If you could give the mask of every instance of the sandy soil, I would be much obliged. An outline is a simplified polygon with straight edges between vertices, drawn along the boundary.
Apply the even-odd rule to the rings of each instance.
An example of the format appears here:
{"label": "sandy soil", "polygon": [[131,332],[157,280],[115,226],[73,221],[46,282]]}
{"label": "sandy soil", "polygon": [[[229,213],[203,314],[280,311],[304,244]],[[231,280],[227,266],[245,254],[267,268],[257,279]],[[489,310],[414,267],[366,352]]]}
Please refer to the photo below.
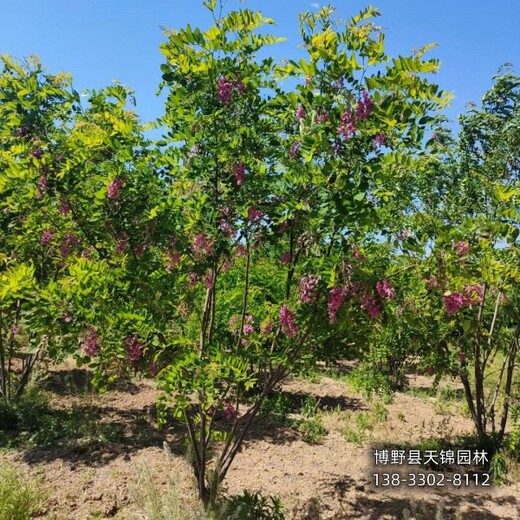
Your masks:
{"label": "sandy soil", "polygon": [[[317,398],[328,433],[320,444],[313,445],[303,442],[295,429],[285,426],[277,426],[263,419],[258,420],[247,439],[243,450],[237,457],[225,483],[227,494],[239,494],[245,489],[278,496],[288,511],[288,517],[297,520],[353,519],[366,520],[406,518],[405,509],[422,512],[422,518],[436,518],[436,510],[442,510],[445,519],[477,520],[520,519],[520,484],[488,488],[462,487],[381,489],[373,486],[373,445],[420,444],[426,446],[440,437],[454,439],[472,431],[471,422],[460,412],[458,403],[442,402],[437,398],[398,393],[392,403],[384,405],[388,418],[380,421],[366,434],[363,444],[348,442],[343,434],[345,427],[354,423],[356,414],[370,412],[374,405],[355,393],[342,381],[324,376],[318,384],[296,379],[286,383],[283,388],[295,401],[311,394]],[[137,514],[132,488],[136,483],[143,464],[152,470],[157,488],[166,490],[173,467],[178,479],[189,481],[189,468],[180,453],[185,432],[180,425],[159,433],[154,425],[156,391],[149,382],[137,382],[125,390],[112,391],[100,396],[88,391],[78,396],[66,392],[71,371],[60,370],[49,388],[54,391],[53,402],[62,408],[85,407],[85,413],[118,432],[116,438],[107,440],[92,422],[94,430],[88,439],[65,443],[48,449],[16,450],[0,450],[0,461],[11,461],[32,476],[40,477],[49,497],[41,518],[61,520],[127,519],[144,517]],[[431,379],[417,376],[410,382],[414,388],[429,387]],[[173,455],[162,447],[165,440]],[[84,376],[77,371],[74,380]]]}

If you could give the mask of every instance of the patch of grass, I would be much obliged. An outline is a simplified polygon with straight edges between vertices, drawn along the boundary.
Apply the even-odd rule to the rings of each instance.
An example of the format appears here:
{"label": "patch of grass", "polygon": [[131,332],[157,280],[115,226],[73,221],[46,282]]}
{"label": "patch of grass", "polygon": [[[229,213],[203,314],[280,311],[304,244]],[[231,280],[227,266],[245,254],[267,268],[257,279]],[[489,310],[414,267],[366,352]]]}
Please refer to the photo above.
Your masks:
{"label": "patch of grass", "polygon": [[124,438],[123,425],[101,422],[98,414],[88,406],[77,406],[70,409],[53,409],[46,394],[35,388],[31,388],[22,398],[15,402],[10,403],[0,402],[0,447],[47,448],[64,441],[73,440],[80,440],[84,443],[121,443]]}
{"label": "patch of grass", "polygon": [[285,516],[281,502],[278,498],[270,496],[264,496],[259,493],[246,490],[240,495],[227,498],[221,497],[211,511],[205,510],[201,502],[197,499],[195,491],[195,483],[188,468],[183,466],[181,462],[172,458],[173,469],[167,491],[158,487],[148,466],[145,462],[139,466],[137,480],[130,488],[131,493],[138,510],[133,518],[137,520],[284,520]]}
{"label": "patch of grass", "polygon": [[297,428],[302,436],[302,440],[310,444],[317,444],[321,443],[323,439],[326,435],[328,433],[324,425],[320,416],[309,418],[304,419],[298,423]]}
{"label": "patch of grass", "polygon": [[437,393],[437,388],[433,387],[409,387],[405,389],[405,393],[413,397],[423,398],[427,398],[436,397]]}
{"label": "patch of grass", "polygon": [[0,520],[32,520],[39,512],[44,503],[45,499],[40,482],[26,477],[16,468],[10,465],[7,465],[0,468]]}
{"label": "patch of grass", "polygon": [[365,411],[354,414],[348,411],[345,415],[345,420],[346,424],[343,430],[343,436],[348,442],[352,442],[361,445],[372,438],[373,431],[378,424],[387,421],[388,417],[388,411],[382,402],[376,402],[370,411]]}

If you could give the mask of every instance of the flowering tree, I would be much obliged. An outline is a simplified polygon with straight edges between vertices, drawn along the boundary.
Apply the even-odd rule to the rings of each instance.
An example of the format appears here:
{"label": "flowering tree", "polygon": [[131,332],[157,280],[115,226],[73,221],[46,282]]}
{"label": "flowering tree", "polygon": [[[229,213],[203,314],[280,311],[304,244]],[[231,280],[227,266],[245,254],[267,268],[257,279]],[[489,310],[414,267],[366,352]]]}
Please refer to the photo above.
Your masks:
{"label": "flowering tree", "polygon": [[[414,263],[421,281],[417,280],[416,297],[419,302],[419,314],[424,317],[434,349],[425,354],[425,360],[440,375],[445,372],[458,376],[461,380],[472,419],[481,442],[499,447],[503,441],[510,408],[515,402],[514,383],[517,363],[520,316],[518,285],[520,280],[518,239],[520,230],[518,215],[519,179],[518,175],[520,150],[518,145],[519,111],[519,79],[508,71],[495,78],[494,86],[483,98],[483,107],[473,106],[469,112],[460,118],[461,130],[457,140],[445,130],[439,129],[431,145],[438,152],[429,158],[424,169],[425,178],[420,198],[422,207],[415,208],[412,225],[418,241],[426,247],[424,256]],[[484,384],[494,373],[496,377],[490,390]]]}
{"label": "flowering tree", "polygon": [[[161,49],[167,60],[162,69],[168,97],[163,124],[173,145],[164,152],[163,161],[170,169],[172,230],[172,278],[185,288],[177,319],[182,330],[173,361],[158,374],[176,414],[186,421],[200,497],[208,504],[229,469],[266,394],[314,352],[335,325],[338,313],[351,309],[365,320],[378,320],[386,303],[395,299],[395,290],[389,280],[364,277],[362,268],[355,273],[356,244],[363,239],[391,230],[412,200],[402,196],[403,185],[413,186],[414,167],[421,161],[424,131],[447,98],[419,75],[436,71],[438,63],[422,60],[425,49],[410,57],[390,60],[384,53],[383,35],[370,19],[378,13],[368,9],[345,24],[335,22],[332,8],[301,15],[301,31],[308,58],[276,66],[271,58],[258,60],[255,55],[263,46],[274,44],[277,38],[258,33],[258,29],[273,22],[247,9],[222,16],[215,1],[204,2],[214,15],[215,25],[205,32],[190,27],[169,33]],[[294,91],[283,90],[279,82],[289,78],[298,82]],[[256,386],[252,404],[245,406],[242,398]],[[218,440],[220,449],[210,460],[210,447]]]}

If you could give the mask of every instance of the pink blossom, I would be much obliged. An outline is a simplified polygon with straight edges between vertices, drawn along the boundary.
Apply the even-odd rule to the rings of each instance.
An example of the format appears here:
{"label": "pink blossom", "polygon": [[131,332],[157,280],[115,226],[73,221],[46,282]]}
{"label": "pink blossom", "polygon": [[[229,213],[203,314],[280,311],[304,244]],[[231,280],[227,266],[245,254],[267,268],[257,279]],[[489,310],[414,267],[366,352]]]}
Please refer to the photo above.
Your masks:
{"label": "pink blossom", "polygon": [[267,336],[271,334],[273,330],[274,326],[274,324],[272,320],[268,320],[261,325],[260,331],[263,336]]}
{"label": "pink blossom", "polygon": [[433,273],[428,280],[426,280],[427,285],[432,289],[437,287],[440,286],[440,283],[437,278]]}
{"label": "pink blossom", "polygon": [[208,256],[212,255],[213,251],[213,243],[211,239],[203,234],[196,234],[193,239],[192,251],[198,256],[196,257]]}
{"label": "pink blossom", "polygon": [[356,108],[356,113],[357,117],[361,120],[367,119],[371,114],[375,105],[369,96],[368,92],[365,90],[362,95],[362,99],[358,101]]}
{"label": "pink blossom", "polygon": [[298,332],[298,327],[295,321],[295,312],[291,311],[288,305],[284,304],[280,310],[280,321],[283,333],[290,337],[294,337]]}
{"label": "pink blossom", "polygon": [[71,253],[73,248],[81,245],[81,241],[75,234],[71,233],[66,233],[62,238],[60,246],[60,253],[63,258],[68,257]]}
{"label": "pink blossom", "polygon": [[476,285],[468,285],[464,287],[464,292],[466,296],[468,305],[476,303],[481,303],[484,295],[484,287],[478,284]]}
{"label": "pink blossom", "polygon": [[382,311],[380,304],[375,297],[367,293],[362,298],[361,308],[373,319],[378,318]]}
{"label": "pink blossom", "polygon": [[94,251],[94,248],[91,246],[89,246],[82,250],[80,257],[81,255],[81,258],[91,259],[93,255]]}
{"label": "pink blossom", "polygon": [[244,183],[245,177],[245,164],[241,161],[236,163],[233,166],[233,174],[235,178],[235,180],[238,186],[240,186]]}
{"label": "pink blossom", "polygon": [[264,215],[264,214],[261,210],[253,208],[254,207],[249,207],[248,210],[248,217],[250,222],[254,224],[258,224],[262,219]]}
{"label": "pink blossom", "polygon": [[238,244],[235,251],[235,255],[238,257],[244,257],[248,255],[248,252],[247,247],[242,244]]}
{"label": "pink blossom", "polygon": [[83,337],[83,349],[86,355],[90,357],[94,357],[94,356],[98,355],[99,351],[98,352],[99,341],[97,331],[94,327],[89,327],[86,333]]}
{"label": "pink blossom", "polygon": [[[252,315],[246,315],[244,318],[244,325],[241,332],[245,335],[250,335],[255,332],[254,325],[254,319]],[[239,335],[240,325],[242,319],[240,315],[234,315],[229,321],[229,327],[232,335],[235,336]]]}
{"label": "pink blossom", "polygon": [[187,274],[189,279],[188,283],[188,287],[194,287],[201,278],[202,277],[198,274],[193,272],[191,272]]}
{"label": "pink blossom", "polygon": [[299,282],[298,292],[299,294],[298,303],[312,303],[312,299],[314,291],[320,279],[311,275],[306,275],[301,278]]}
{"label": "pink blossom", "polygon": [[144,254],[146,246],[145,244],[139,244],[135,246],[135,250],[134,251],[137,258],[141,258]]}
{"label": "pink blossom", "polygon": [[329,295],[327,307],[328,307],[328,311],[329,323],[334,323],[336,319],[339,310],[343,303],[345,294],[345,290],[343,288],[335,287],[330,290]]}
{"label": "pink blossom", "polygon": [[227,220],[221,219],[219,222],[221,230],[222,230],[224,234],[227,238],[231,238],[235,235],[235,230],[233,226]]}
{"label": "pink blossom", "polygon": [[231,420],[234,416],[235,414],[235,410],[231,402],[228,402],[225,407],[224,412],[224,414],[227,420]]}
{"label": "pink blossom", "polygon": [[395,294],[394,289],[388,281],[387,279],[383,279],[382,281],[378,281],[376,284],[376,290],[380,297],[383,298],[387,298],[391,300],[395,299]]}
{"label": "pink blossom", "polygon": [[455,292],[450,294],[443,297],[445,308],[447,313],[451,315],[455,315],[463,306],[467,304],[467,299],[465,295],[459,292]]}
{"label": "pink blossom", "polygon": [[328,121],[329,119],[329,113],[327,112],[323,112],[319,114],[318,115],[316,120],[318,124],[322,124]]}
{"label": "pink blossom", "polygon": [[177,268],[180,263],[181,259],[181,254],[172,248],[167,249],[168,263],[166,267],[166,271],[169,272],[174,269]]}
{"label": "pink blossom", "polygon": [[44,193],[48,190],[48,180],[46,175],[41,175],[37,186],[37,193],[36,197],[37,199],[41,199],[42,198]]}
{"label": "pink blossom", "polygon": [[286,265],[290,263],[292,259],[292,256],[290,252],[286,252],[282,255],[281,259],[281,263]]}
{"label": "pink blossom", "polygon": [[384,133],[382,132],[378,132],[373,138],[373,143],[378,147],[380,147],[384,145],[386,141],[386,138]]}
{"label": "pink blossom", "polygon": [[41,237],[40,242],[43,245],[49,244],[53,239],[55,235],[54,231],[50,230],[51,229],[47,229],[45,230],[44,230]]}
{"label": "pink blossom", "polygon": [[299,155],[301,147],[301,142],[298,141],[293,143],[292,144],[289,151],[289,155],[292,159],[296,159]]}
{"label": "pink blossom", "polygon": [[233,82],[226,79],[224,75],[221,75],[219,79],[218,86],[218,90],[217,94],[219,101],[225,105],[229,105],[231,103],[233,91],[233,86],[234,86]]}
{"label": "pink blossom", "polygon": [[342,125],[338,128],[338,132],[346,139],[348,140],[352,138],[356,130],[355,125],[355,115],[351,110],[347,109],[341,116]]}
{"label": "pink blossom", "polygon": [[72,316],[70,314],[66,313],[63,317],[63,321],[66,323],[68,323],[72,322]]}
{"label": "pink blossom", "polygon": [[69,203],[65,198],[60,198],[59,205],[59,213],[63,216],[65,216],[69,214],[71,210]]}
{"label": "pink blossom", "polygon": [[121,253],[122,253],[126,250],[129,237],[127,233],[125,232],[121,232],[117,241],[115,250],[116,254]]}
{"label": "pink blossom", "polygon": [[452,249],[456,249],[457,254],[462,256],[463,255],[467,255],[469,252],[469,245],[467,242],[463,241],[458,241],[452,245]]}
{"label": "pink blossom", "polygon": [[287,222],[286,221],[282,223],[278,226],[278,233],[281,234],[285,233],[289,226]]}
{"label": "pink blossom", "polygon": [[127,354],[130,361],[135,363],[141,358],[142,354],[142,350],[143,344],[138,340],[138,336],[134,335],[134,336],[126,338],[124,342],[126,346]]}
{"label": "pink blossom", "polygon": [[212,272],[210,270],[206,275],[204,280],[205,286],[207,289],[211,289],[214,285],[214,277]]}
{"label": "pink blossom", "polygon": [[110,200],[116,200],[120,198],[125,182],[125,180],[120,177],[117,177],[111,181],[108,187],[108,191],[107,195]]}
{"label": "pink blossom", "polygon": [[20,333],[20,329],[17,325],[13,324],[11,327],[11,333],[13,336],[18,334]]}
{"label": "pink blossom", "polygon": [[30,153],[31,156],[37,159],[41,159],[43,156],[44,155],[44,151],[40,148],[34,148]]}
{"label": "pink blossom", "polygon": [[221,267],[221,271],[224,273],[228,272],[231,268],[233,265],[233,260],[232,262],[231,258],[226,258]]}
{"label": "pink blossom", "polygon": [[306,115],[306,113],[304,107],[300,104],[296,112],[296,117],[297,121],[300,121],[304,119]]}

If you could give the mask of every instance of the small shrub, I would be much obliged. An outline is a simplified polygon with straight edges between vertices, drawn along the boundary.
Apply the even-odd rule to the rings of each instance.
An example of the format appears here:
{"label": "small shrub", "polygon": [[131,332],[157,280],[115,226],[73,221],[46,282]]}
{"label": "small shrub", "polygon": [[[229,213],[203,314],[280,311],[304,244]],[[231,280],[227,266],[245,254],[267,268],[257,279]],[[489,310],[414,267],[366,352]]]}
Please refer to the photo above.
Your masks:
{"label": "small shrub", "polygon": [[367,363],[362,363],[360,366],[351,372],[348,377],[348,381],[356,391],[361,393],[365,398],[370,399],[375,395],[382,395],[393,394],[392,386],[387,376],[372,365]]}
{"label": "small shrub", "polygon": [[[187,474],[183,474],[182,468],[174,468],[168,490],[164,492],[155,484],[152,473],[146,464],[142,464],[138,469],[138,481],[130,488],[135,503],[140,513],[135,516],[135,520],[217,520],[203,509],[202,502],[197,500],[193,492],[194,486]],[[183,484],[191,484],[190,489],[182,490]]]}
{"label": "small shrub", "polygon": [[259,492],[253,493],[245,490],[243,494],[229,499],[227,505],[227,515],[225,518],[231,520],[284,520],[285,517],[281,503],[279,499],[271,496],[264,497]]}
{"label": "small shrub", "polygon": [[19,470],[12,466],[8,465],[0,469],[0,520],[30,520],[36,516],[43,505],[44,497],[38,482],[24,477]]}
{"label": "small shrub", "polygon": [[298,425],[298,429],[302,436],[302,440],[310,444],[317,444],[321,442],[327,433],[327,431],[323,424],[322,419],[318,416],[308,418],[301,421]]}
{"label": "small shrub", "polygon": [[493,456],[491,460],[490,467],[490,471],[491,477],[494,483],[499,485],[502,484],[506,484],[508,480],[508,465],[506,456],[500,452],[496,452]]}
{"label": "small shrub", "polygon": [[318,403],[316,399],[312,396],[308,396],[304,402],[300,410],[301,415],[306,418],[311,418],[316,416],[317,411],[318,407]]}
{"label": "small shrub", "polygon": [[291,411],[291,405],[289,397],[285,394],[281,393],[274,393],[274,394],[267,396],[262,403],[259,411],[259,415],[272,421],[282,424],[288,424],[288,416]]}

